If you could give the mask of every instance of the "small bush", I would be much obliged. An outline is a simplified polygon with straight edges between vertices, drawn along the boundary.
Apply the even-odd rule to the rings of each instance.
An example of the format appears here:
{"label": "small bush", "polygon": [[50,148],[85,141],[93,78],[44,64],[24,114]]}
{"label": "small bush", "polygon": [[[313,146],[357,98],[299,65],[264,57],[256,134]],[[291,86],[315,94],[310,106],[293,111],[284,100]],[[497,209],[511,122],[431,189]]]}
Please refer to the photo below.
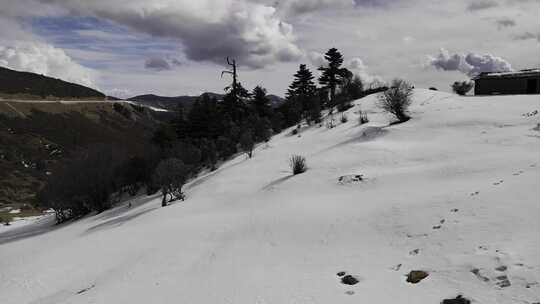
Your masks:
{"label": "small bush", "polygon": [[410,119],[407,113],[410,105],[412,103],[413,87],[411,84],[404,80],[396,79],[392,81],[390,88],[382,93],[378,96],[379,100],[379,107],[385,111],[393,115],[397,118],[399,122],[404,122]]}
{"label": "small bush", "polygon": [[2,223],[6,226],[12,225],[11,224],[11,220],[10,216],[2,216],[4,217],[0,217],[0,223]]}
{"label": "small bush", "polygon": [[343,112],[340,119],[341,123],[346,123],[348,122],[348,118],[346,114],[344,113]]}
{"label": "small bush", "polygon": [[452,89],[455,93],[459,95],[464,96],[472,89],[474,85],[473,82],[468,81],[464,81],[460,82],[461,81],[456,81],[451,85]]}
{"label": "small bush", "polygon": [[[189,168],[180,159],[170,158],[160,162],[157,167],[154,173],[154,184],[160,187],[163,195],[162,204],[164,208],[168,203],[177,200],[184,200],[185,197],[182,191],[182,188],[188,177],[189,173]],[[167,199],[167,195],[171,196],[169,200]]]}
{"label": "small bush", "polygon": [[305,157],[298,155],[293,155],[290,159],[290,167],[294,175],[297,175],[306,172],[307,170],[306,160]]}
{"label": "small bush", "polygon": [[113,105],[113,109],[124,117],[129,119],[131,114],[129,110],[123,105],[119,103],[114,103]]}
{"label": "small bush", "polygon": [[336,126],[334,117],[333,116],[332,114],[326,122],[326,128],[328,129],[332,129]]}
{"label": "small bush", "polygon": [[369,117],[368,119],[367,113],[366,113],[362,111],[360,111],[359,114],[359,124],[361,125],[365,124],[369,122]]}
{"label": "small bush", "polygon": [[243,151],[247,154],[250,159],[253,155],[253,151],[255,147],[255,143],[251,131],[245,131],[240,138],[240,146],[242,150]]}

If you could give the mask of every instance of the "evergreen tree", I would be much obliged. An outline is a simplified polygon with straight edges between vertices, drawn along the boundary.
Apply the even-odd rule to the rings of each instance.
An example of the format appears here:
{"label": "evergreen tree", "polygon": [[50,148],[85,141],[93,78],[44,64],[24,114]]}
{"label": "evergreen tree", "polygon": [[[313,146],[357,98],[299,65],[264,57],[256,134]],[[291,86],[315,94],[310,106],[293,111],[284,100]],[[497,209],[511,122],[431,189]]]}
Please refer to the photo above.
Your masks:
{"label": "evergreen tree", "polygon": [[236,88],[230,87],[225,88],[226,92],[227,92],[223,100],[224,107],[224,111],[230,115],[234,122],[239,122],[246,118],[247,111],[248,113],[246,101],[250,96],[250,93],[243,87],[241,83],[237,83]]}
{"label": "evergreen tree", "polygon": [[287,92],[287,101],[294,104],[289,106],[288,113],[292,118],[296,118],[294,111],[298,109],[309,122],[313,116],[320,116],[320,105],[318,102],[317,89],[313,81],[314,77],[311,71],[307,68],[305,64],[302,64],[294,76],[294,79]]}
{"label": "evergreen tree", "polygon": [[323,73],[319,79],[319,83],[323,86],[330,91],[330,101],[334,106],[336,99],[336,90],[337,86],[341,84],[346,77],[352,73],[347,69],[342,67],[343,62],[344,60],[342,55],[336,48],[332,48],[325,54],[325,58],[328,62],[328,67],[320,67],[319,70]]}
{"label": "evergreen tree", "polygon": [[173,124],[178,138],[185,138],[188,134],[187,135],[188,129],[188,122],[186,119],[186,115],[184,107],[182,104],[179,104],[177,109],[177,113],[175,119],[173,120]]}
{"label": "evergreen tree", "polygon": [[349,97],[353,100],[354,100],[358,99],[362,97],[364,92],[364,85],[362,81],[359,76],[355,76],[351,79],[352,80],[346,83],[345,90],[346,90]]}
{"label": "evergreen tree", "polygon": [[248,130],[244,132],[240,138],[240,145],[243,151],[247,154],[249,158],[252,158],[253,154],[253,150],[255,145],[253,138],[252,131]]}
{"label": "evergreen tree", "polygon": [[272,109],[270,105],[270,101],[268,97],[267,96],[267,90],[260,86],[256,86],[253,90],[251,96],[252,94],[252,102],[255,109],[255,110],[260,117],[267,117],[271,116],[272,112]]}

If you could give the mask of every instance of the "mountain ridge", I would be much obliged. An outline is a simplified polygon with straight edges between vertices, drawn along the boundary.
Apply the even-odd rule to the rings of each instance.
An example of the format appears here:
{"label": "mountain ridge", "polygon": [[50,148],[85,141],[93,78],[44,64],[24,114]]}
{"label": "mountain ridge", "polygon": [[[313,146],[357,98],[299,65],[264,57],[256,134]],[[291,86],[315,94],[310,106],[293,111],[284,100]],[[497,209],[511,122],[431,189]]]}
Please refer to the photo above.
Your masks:
{"label": "mountain ridge", "polygon": [[83,99],[92,99],[105,100],[106,96],[102,92],[82,85],[47,76],[29,72],[18,71],[0,66],[0,93],[1,97],[14,98],[12,97],[35,100],[44,99],[60,99],[64,98]]}

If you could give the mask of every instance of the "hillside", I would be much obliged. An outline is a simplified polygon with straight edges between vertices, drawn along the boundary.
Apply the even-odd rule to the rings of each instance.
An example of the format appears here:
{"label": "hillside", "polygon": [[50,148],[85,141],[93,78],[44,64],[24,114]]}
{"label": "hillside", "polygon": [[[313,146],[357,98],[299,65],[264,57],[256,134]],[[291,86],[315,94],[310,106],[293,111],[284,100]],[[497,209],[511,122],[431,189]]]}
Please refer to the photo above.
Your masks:
{"label": "hillside", "polygon": [[[128,101],[132,101],[144,105],[159,108],[171,110],[176,110],[180,104],[186,108],[190,108],[194,103],[202,97],[202,95],[207,94],[212,98],[216,98],[217,100],[221,100],[224,95],[220,94],[212,93],[208,92],[203,94],[200,96],[185,96],[169,97],[159,96],[151,94],[136,96],[128,99]],[[268,95],[270,102],[273,107],[276,107],[283,103],[284,99],[278,96],[274,95]]]}
{"label": "hillside", "polygon": [[[462,294],[476,303],[540,303],[540,240],[536,235],[539,230],[540,131],[538,131],[540,100],[537,96],[463,97],[426,90],[416,90],[411,113],[413,119],[404,124],[389,126],[389,117],[375,106],[376,96],[360,99],[347,113],[349,121],[332,129],[316,126],[304,127],[296,137],[286,131],[256,149],[253,159],[240,156],[228,162],[215,172],[198,178],[186,186],[187,200],[162,209],[158,197],[141,197],[107,212],[52,229],[47,218],[26,227],[0,229],[0,293],[5,304],[26,303],[313,303],[435,303]],[[309,170],[302,175],[291,176],[287,160],[293,153],[306,156]],[[429,272],[428,277],[416,285],[405,282],[411,269]],[[341,284],[338,271],[356,276],[360,283],[353,286]],[[371,122],[359,127],[357,112],[360,108],[368,113]],[[355,181],[355,175],[363,175],[363,181]]]}
{"label": "hillside", "polygon": [[84,86],[37,74],[28,72],[22,72],[0,67],[0,97],[31,99],[56,99],[60,98],[83,99],[97,99],[101,100],[105,99],[105,95],[98,91]]}
{"label": "hillside", "polygon": [[[145,105],[165,109],[172,110],[176,110],[180,104],[186,108],[190,108],[201,96],[183,96],[171,97],[159,96],[151,94],[146,95],[141,95],[137,96],[127,99],[129,101],[133,101]],[[214,97],[218,99],[222,99],[223,95],[212,93],[204,93],[210,95],[210,97]]]}
{"label": "hillside", "polygon": [[126,150],[133,154],[145,149],[153,132],[159,121],[169,118],[168,113],[156,112],[146,108],[125,103],[95,102],[77,102],[71,103],[49,102],[21,102],[9,100],[0,100],[0,218],[3,214],[2,209],[6,207],[18,207],[31,204],[50,171],[57,165],[71,158],[73,153],[100,144],[112,145],[119,149]]}

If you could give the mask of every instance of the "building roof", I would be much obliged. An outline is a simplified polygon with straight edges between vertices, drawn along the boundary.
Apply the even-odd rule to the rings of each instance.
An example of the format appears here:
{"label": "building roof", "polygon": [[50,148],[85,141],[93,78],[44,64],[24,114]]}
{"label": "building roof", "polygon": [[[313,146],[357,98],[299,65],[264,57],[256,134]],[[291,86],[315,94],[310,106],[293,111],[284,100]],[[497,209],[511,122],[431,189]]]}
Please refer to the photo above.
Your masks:
{"label": "building roof", "polygon": [[527,69],[518,71],[502,72],[485,72],[480,74],[474,78],[474,80],[483,79],[507,78],[517,78],[536,77],[536,76],[540,77],[540,69]]}

